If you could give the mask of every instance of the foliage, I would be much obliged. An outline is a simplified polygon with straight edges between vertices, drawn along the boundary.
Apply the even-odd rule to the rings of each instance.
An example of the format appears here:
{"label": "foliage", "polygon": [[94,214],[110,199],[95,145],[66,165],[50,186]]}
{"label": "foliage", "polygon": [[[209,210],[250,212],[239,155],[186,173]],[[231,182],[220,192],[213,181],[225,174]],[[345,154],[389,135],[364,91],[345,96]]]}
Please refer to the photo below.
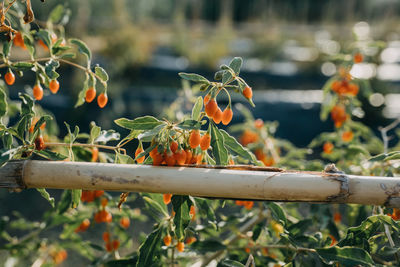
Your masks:
{"label": "foliage", "polygon": [[[17,260],[19,265],[56,265],[66,260],[69,252],[78,253],[92,265],[115,266],[141,266],[188,265],[201,260],[204,265],[216,260],[219,266],[317,266],[377,266],[398,265],[399,255],[400,210],[378,207],[374,208],[356,205],[306,205],[240,200],[213,200],[195,197],[166,194],[123,194],[119,197],[105,191],[64,190],[60,200],[56,201],[44,188],[37,191],[51,204],[40,222],[31,222],[16,214],[0,218],[0,250]],[[255,119],[245,105],[234,105],[245,117],[244,123],[230,126],[227,132],[218,125],[229,125],[233,117],[232,93],[238,93],[253,106],[252,89],[240,75],[242,59],[237,57],[216,72],[213,81],[194,73],[179,73],[180,77],[193,83],[193,93],[197,87],[199,95],[192,94],[193,109],[178,119],[173,111],[168,120],[149,116],[115,119],[116,126],[129,130],[129,134],[122,138],[116,130],[103,130],[93,122],[88,133],[82,133],[78,126],[72,127],[66,123],[67,135],[59,139],[54,117],[37,105],[41,98],[35,89],[19,95],[18,103],[9,99],[6,92],[11,88],[2,83],[0,90],[0,136],[3,146],[0,152],[0,166],[11,160],[37,159],[132,164],[144,164],[192,167],[199,164],[222,165],[244,164],[287,167],[305,170],[321,170],[326,162],[334,162],[347,173],[394,176],[398,173],[399,151],[390,151],[387,142],[382,142],[364,125],[352,119],[353,110],[362,107],[357,98],[359,92],[365,92],[368,82],[351,76],[348,69],[364,60],[358,51],[348,60],[339,60],[343,67],[329,80],[324,88],[325,100],[321,112],[321,119],[327,119],[330,114],[335,126],[334,132],[324,133],[313,140],[308,148],[298,149],[291,142],[274,137],[278,124]],[[60,63],[66,63],[85,71],[86,75],[76,106],[93,100],[91,93],[97,82],[101,82],[104,92],[98,103],[101,108],[106,102],[108,74],[102,67],[91,65],[92,53],[83,40],[67,39],[51,30],[67,10],[58,5],[50,14],[46,29],[24,24],[21,19],[31,18],[30,1],[26,1],[26,16],[22,18],[10,14],[8,10],[22,11],[12,0],[4,15],[16,22],[16,26],[7,25],[7,33],[14,41],[3,41],[2,67],[16,73],[32,71],[36,74],[35,86],[43,85],[56,93],[59,87],[50,84],[60,75],[56,72]],[[141,233],[136,241],[131,239],[134,227],[142,221],[153,227],[148,235]],[[12,61],[13,50],[26,48],[31,59],[22,61]],[[218,105],[217,98],[221,92],[228,96],[229,102],[223,112]],[[41,42],[49,55],[43,58],[36,57],[36,41]],[[134,139],[140,142],[132,157],[124,147]],[[73,46],[84,57],[85,67],[68,60],[77,54]],[[381,130],[384,141],[388,132],[397,126],[397,122]],[[87,238],[87,231],[101,235],[103,240]],[[57,229],[57,237],[44,238],[51,229]],[[5,81],[10,87],[14,82],[5,76]]]}

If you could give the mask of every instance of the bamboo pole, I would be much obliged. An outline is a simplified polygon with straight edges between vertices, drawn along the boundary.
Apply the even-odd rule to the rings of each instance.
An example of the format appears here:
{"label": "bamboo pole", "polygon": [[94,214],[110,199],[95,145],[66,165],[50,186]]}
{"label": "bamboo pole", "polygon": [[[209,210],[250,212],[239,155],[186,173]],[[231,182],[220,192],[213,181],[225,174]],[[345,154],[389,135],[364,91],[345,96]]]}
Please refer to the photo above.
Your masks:
{"label": "bamboo pole", "polygon": [[348,175],[341,173],[286,171],[275,168],[262,168],[243,166],[198,168],[190,167],[159,167],[144,165],[73,162],[33,161],[13,161],[0,168],[0,187],[13,190],[29,188],[75,189],[143,192],[166,193],[216,198],[281,201],[331,203],[352,203],[374,205],[383,205],[391,207],[400,207],[400,178],[386,177],[375,177]]}

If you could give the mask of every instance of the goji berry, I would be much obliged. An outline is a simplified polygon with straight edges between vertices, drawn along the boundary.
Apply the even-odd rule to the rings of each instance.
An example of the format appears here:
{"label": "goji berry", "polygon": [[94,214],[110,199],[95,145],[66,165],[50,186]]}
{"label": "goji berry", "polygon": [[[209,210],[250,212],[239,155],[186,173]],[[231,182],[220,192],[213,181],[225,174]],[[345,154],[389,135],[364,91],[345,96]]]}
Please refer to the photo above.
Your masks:
{"label": "goji berry", "polygon": [[191,150],[190,149],[186,149],[188,150],[185,150],[186,156],[185,164],[190,164],[192,157],[193,154]]}
{"label": "goji berry", "polygon": [[14,45],[17,46],[22,47],[20,48],[26,49],[26,47],[24,43],[23,37],[21,33],[22,32],[17,32],[15,35],[15,36],[13,40]]}
{"label": "goji berry", "polygon": [[176,141],[172,141],[170,144],[170,150],[174,153],[177,151],[178,147],[178,143]]}
{"label": "goji berry", "polygon": [[170,245],[172,241],[172,238],[169,234],[167,235],[163,238],[164,245],[166,246],[170,246]]}
{"label": "goji berry", "polygon": [[334,146],[331,142],[325,142],[323,146],[323,151],[327,154],[328,154],[332,153]]}
{"label": "goji berry", "polygon": [[109,232],[104,232],[102,236],[102,237],[104,241],[104,242],[108,243],[110,239],[110,235]]}
{"label": "goji berry", "polygon": [[117,240],[113,240],[112,244],[113,250],[117,250],[119,247],[120,246],[120,242]]}
{"label": "goji berry", "polygon": [[222,121],[223,125],[228,125],[231,121],[233,116],[233,112],[231,108],[229,107],[228,107],[223,111],[222,116]]}
{"label": "goji berry", "polygon": [[102,196],[104,194],[104,190],[94,190],[94,192],[93,190],[94,198],[98,198]]}
{"label": "goji berry", "polygon": [[52,93],[55,94],[58,92],[60,86],[58,81],[55,79],[53,80],[51,80],[49,84],[49,88]]}
{"label": "goji berry", "polygon": [[190,209],[189,213],[191,217],[191,220],[194,221],[195,219],[196,213],[195,206],[191,205],[193,206],[190,206]]}
{"label": "goji berry", "polygon": [[[34,131],[35,126],[36,124],[39,120],[39,118],[35,117],[32,120],[31,125],[28,131],[31,133],[35,132]],[[46,128],[46,123],[44,122],[39,128],[42,130],[44,130],[45,126]]]}
{"label": "goji berry", "polygon": [[333,219],[335,223],[340,223],[342,219],[342,217],[341,213],[337,212],[335,212],[333,216]]}
{"label": "goji berry", "polygon": [[201,137],[200,146],[201,150],[206,150],[210,147],[211,137],[209,133],[205,133],[207,134],[204,134],[202,138]]}
{"label": "goji berry", "polygon": [[97,162],[98,158],[99,151],[97,147],[94,147],[91,149],[92,155],[91,161],[93,162]]}
{"label": "goji berry", "polygon": [[4,79],[5,77],[5,82],[9,85],[13,85],[15,81],[15,77],[14,73],[10,70],[5,74]]}
{"label": "goji berry", "polygon": [[363,60],[363,55],[360,53],[356,53],[354,56],[354,63],[361,63]]}
{"label": "goji berry", "polygon": [[[140,146],[136,149],[135,154],[135,158],[141,153],[144,151],[142,147]],[[143,156],[139,158],[136,160],[138,163],[143,163],[145,159],[145,156]]]}
{"label": "goji berry", "polygon": [[205,111],[208,117],[209,116],[211,118],[213,117],[218,108],[218,104],[217,103],[214,99],[210,99],[206,105],[205,106]]}
{"label": "goji berry", "polygon": [[41,135],[37,137],[36,138],[34,144],[35,142],[35,149],[41,151],[39,150],[43,150],[45,148],[45,144],[42,136]]}
{"label": "goji berry", "polygon": [[185,246],[183,242],[179,241],[177,244],[177,246],[176,246],[178,251],[181,252],[185,251],[184,250],[184,246]]}
{"label": "goji berry", "polygon": [[35,99],[39,101],[40,100],[43,98],[43,90],[41,86],[39,85],[41,84],[36,84],[33,88],[33,95]]}
{"label": "goji berry", "polygon": [[193,130],[192,130],[191,134],[190,132],[189,143],[190,147],[194,149],[200,144],[201,138],[199,130],[195,130],[197,129]]}
{"label": "goji berry", "polygon": [[216,112],[214,113],[213,117],[213,121],[217,124],[219,124],[221,122],[223,113],[222,112],[220,108],[218,107]]}
{"label": "goji berry", "polygon": [[103,208],[107,206],[108,202],[108,199],[106,198],[102,198],[101,201],[101,205]]}
{"label": "goji berry", "polygon": [[342,133],[342,140],[345,142],[349,142],[353,139],[354,135],[352,131],[346,131]]}
{"label": "goji berry", "polygon": [[259,119],[257,119],[257,121],[256,119],[254,123],[255,127],[255,128],[260,129],[264,126],[264,124],[263,120]]}
{"label": "goji berry", "polygon": [[196,237],[192,237],[194,236],[186,238],[185,242],[188,246],[189,245],[197,241]]}
{"label": "goji berry", "polygon": [[251,99],[253,94],[252,89],[251,87],[247,86],[246,86],[243,91],[243,95],[248,99]]}
{"label": "goji berry", "polygon": [[210,99],[210,95],[208,93],[204,98],[203,105],[204,103],[204,106],[208,103]]}
{"label": "goji berry", "polygon": [[186,156],[187,158],[186,152],[182,149],[177,151],[174,153],[174,155],[176,162],[177,165],[184,165],[186,161]]}
{"label": "goji berry", "polygon": [[122,217],[120,220],[120,225],[124,228],[128,228],[130,225],[130,219],[127,217]]}
{"label": "goji berry", "polygon": [[96,89],[94,87],[90,87],[86,92],[85,97],[85,101],[88,103],[92,102],[96,96]]}
{"label": "goji berry", "polygon": [[97,101],[98,105],[100,108],[104,108],[106,105],[108,101],[108,97],[107,94],[103,93],[102,93],[97,97]]}
{"label": "goji berry", "polygon": [[170,166],[175,166],[176,162],[176,160],[173,153],[171,152],[173,151],[167,151],[166,153],[165,151],[164,158],[165,160],[167,165]]}
{"label": "goji berry", "polygon": [[171,202],[172,194],[163,194],[163,200],[165,204],[166,205],[167,205]]}

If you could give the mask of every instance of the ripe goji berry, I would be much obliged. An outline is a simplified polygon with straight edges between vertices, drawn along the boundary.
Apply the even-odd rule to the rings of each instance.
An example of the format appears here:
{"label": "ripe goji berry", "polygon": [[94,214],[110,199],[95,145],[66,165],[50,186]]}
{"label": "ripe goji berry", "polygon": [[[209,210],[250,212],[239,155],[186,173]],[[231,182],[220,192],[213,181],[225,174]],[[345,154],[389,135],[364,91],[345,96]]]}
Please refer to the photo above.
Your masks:
{"label": "ripe goji berry", "polygon": [[248,99],[251,99],[253,94],[252,89],[251,87],[247,86],[246,86],[243,91],[243,95]]}
{"label": "ripe goji berry", "polygon": [[55,79],[53,80],[51,80],[49,84],[49,90],[54,94],[56,94],[58,91],[60,86],[58,81]]}
{"label": "ripe goji berry", "polygon": [[190,236],[192,237],[187,237],[185,241],[186,244],[189,245],[197,241],[196,237]]}
{"label": "ripe goji berry", "polygon": [[221,122],[223,113],[222,112],[220,108],[218,107],[216,112],[214,113],[213,117],[213,121],[217,124],[219,124]]}
{"label": "ripe goji berry", "polygon": [[37,137],[36,138],[34,144],[35,142],[35,149],[41,151],[39,150],[43,150],[45,148],[45,144],[42,136],[41,135]]}
{"label": "ripe goji berry", "polygon": [[170,144],[170,150],[174,153],[177,151],[178,147],[178,143],[176,141],[172,141]]}
{"label": "ripe goji berry", "polygon": [[13,85],[15,81],[15,77],[14,73],[10,70],[5,74],[4,79],[5,77],[5,82],[9,85]]}
{"label": "ripe goji berry", "polygon": [[127,217],[123,217],[120,219],[120,223],[121,227],[126,228],[128,228],[130,225],[130,219]]}
{"label": "ripe goji berry", "polygon": [[186,161],[186,156],[187,158],[186,152],[182,149],[180,150],[179,150],[174,153],[174,157],[176,161],[176,164],[179,165],[184,165]]}
{"label": "ripe goji berry", "polygon": [[17,32],[15,35],[15,36],[13,40],[14,45],[17,46],[22,47],[20,48],[26,49],[26,47],[24,43],[23,37],[21,33],[22,32]]}
{"label": "ripe goji berry", "polygon": [[[142,147],[140,146],[136,149],[135,154],[135,158],[141,153],[144,151]],[[145,159],[145,156],[143,156],[141,157],[136,160],[138,164],[139,163],[143,163]]]}
{"label": "ripe goji berry", "polygon": [[210,99],[206,105],[205,106],[205,111],[208,117],[212,118],[217,110],[218,109],[218,105],[216,101],[214,99]]}
{"label": "ripe goji berry", "polygon": [[201,150],[205,151],[206,150],[210,147],[211,137],[209,133],[205,133],[207,134],[204,134],[202,138],[201,137],[200,146]]}
{"label": "ripe goji berry", "polygon": [[110,252],[113,250],[112,243],[111,242],[107,242],[106,245],[106,249],[109,253]]}
{"label": "ripe goji berry", "polygon": [[361,63],[363,60],[363,55],[360,53],[356,53],[354,56],[353,61],[354,59],[354,63]]}
{"label": "ripe goji berry", "polygon": [[94,190],[94,192],[93,190],[94,198],[98,198],[102,196],[104,194],[104,190]]}
{"label": "ripe goji berry", "polygon": [[186,149],[188,150],[185,150],[186,156],[185,164],[190,164],[192,157],[193,154],[191,150],[190,149]]}
{"label": "ripe goji berry", "polygon": [[210,99],[210,95],[208,93],[204,98],[203,105],[204,103],[204,106],[208,103]]}
{"label": "ripe goji berry", "polygon": [[153,158],[153,163],[151,163],[155,166],[157,166],[161,165],[164,160],[164,158],[162,154],[160,154],[157,150],[154,155],[153,153],[152,160]]}
{"label": "ripe goji berry", "polygon": [[167,151],[166,153],[165,151],[164,157],[165,161],[168,166],[175,166],[176,162],[176,160],[173,153],[171,152],[173,151]]}
{"label": "ripe goji berry", "polygon": [[110,235],[109,232],[104,232],[102,236],[102,237],[104,241],[104,242],[108,243],[110,239]]}
{"label": "ripe goji berry", "polygon": [[75,230],[76,233],[85,231],[89,228],[90,224],[90,220],[88,219],[84,219],[81,223]]}
{"label": "ripe goji berry", "polygon": [[96,89],[94,87],[90,87],[86,92],[85,97],[85,101],[88,103],[92,102],[96,96]]}
{"label": "ripe goji berry", "polygon": [[166,246],[170,246],[170,245],[172,241],[172,238],[169,234],[167,235],[163,238],[164,245]]}
{"label": "ripe goji berry", "polygon": [[108,199],[106,198],[102,198],[101,201],[101,205],[103,208],[107,206],[108,202]]}
{"label": "ripe goji berry", "polygon": [[349,142],[353,139],[354,135],[352,131],[346,131],[344,132],[343,132],[342,136],[342,140],[345,142]]}
{"label": "ripe goji berry", "polygon": [[91,161],[93,162],[97,162],[98,158],[99,151],[97,147],[94,147],[91,149],[92,155]]}
{"label": "ripe goji berry", "polygon": [[103,93],[102,93],[97,97],[97,101],[98,105],[100,108],[104,108],[106,105],[108,101],[108,97],[107,94]]}
{"label": "ripe goji berry", "polygon": [[165,204],[166,205],[167,205],[171,202],[172,194],[163,194],[163,201]]}
{"label": "ripe goji berry", "polygon": [[328,154],[332,153],[334,146],[331,142],[325,142],[323,146],[323,151],[327,154]]}
{"label": "ripe goji berry", "polygon": [[194,149],[200,144],[201,138],[199,130],[195,130],[197,129],[191,131],[189,139],[189,143],[190,147]]}
{"label": "ripe goji berry", "polygon": [[84,202],[90,202],[94,201],[95,197],[95,192],[93,191],[83,190],[81,196],[81,201]]}
{"label": "ripe goji berry", "polygon": [[43,90],[41,86],[39,85],[41,84],[36,84],[33,88],[33,95],[36,100],[40,101],[43,97]]}
{"label": "ripe goji berry", "polygon": [[196,220],[195,219],[196,213],[195,206],[191,205],[193,206],[190,206],[190,210],[189,213],[192,221]]}
{"label": "ripe goji berry", "polygon": [[221,118],[223,125],[228,125],[231,121],[233,116],[233,112],[231,108],[229,107],[228,107],[223,111],[222,116],[222,120]]}
{"label": "ripe goji berry", "polygon": [[[34,117],[32,120],[31,125],[28,131],[31,133],[35,132],[34,131],[35,126],[36,124],[39,120],[39,118],[38,117]],[[45,130],[44,129],[46,126],[46,122],[45,122],[39,127],[41,130]]]}
{"label": "ripe goji berry", "polygon": [[260,129],[264,126],[264,124],[263,120],[259,119],[256,119],[254,123],[255,128]]}
{"label": "ripe goji berry", "polygon": [[342,217],[341,213],[337,212],[335,212],[333,216],[333,219],[335,223],[340,223],[342,219]]}
{"label": "ripe goji berry", "polygon": [[121,243],[117,240],[113,240],[112,245],[113,250],[117,250],[119,248],[120,244]]}
{"label": "ripe goji berry", "polygon": [[185,246],[183,242],[179,241],[177,244],[177,246],[176,246],[178,251],[181,252],[185,251],[184,250],[184,246]]}

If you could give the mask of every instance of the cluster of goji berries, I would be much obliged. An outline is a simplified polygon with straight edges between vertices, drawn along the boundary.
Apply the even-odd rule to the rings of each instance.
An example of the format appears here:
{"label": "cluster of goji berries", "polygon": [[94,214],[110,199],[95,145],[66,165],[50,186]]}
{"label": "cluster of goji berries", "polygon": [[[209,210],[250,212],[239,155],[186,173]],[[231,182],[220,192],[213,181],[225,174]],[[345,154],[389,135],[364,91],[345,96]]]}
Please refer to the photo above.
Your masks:
{"label": "cluster of goji berries", "polygon": [[204,98],[204,102],[205,112],[207,116],[211,119],[217,124],[221,123],[225,125],[228,125],[231,121],[233,117],[233,112],[231,107],[230,104],[226,107],[224,111],[221,110],[217,103],[216,98],[217,97],[211,98],[210,94],[207,94]]}
{"label": "cluster of goji berries", "polygon": [[236,200],[235,203],[236,205],[245,207],[248,210],[252,209],[253,205],[254,205],[254,201],[246,201]]}

